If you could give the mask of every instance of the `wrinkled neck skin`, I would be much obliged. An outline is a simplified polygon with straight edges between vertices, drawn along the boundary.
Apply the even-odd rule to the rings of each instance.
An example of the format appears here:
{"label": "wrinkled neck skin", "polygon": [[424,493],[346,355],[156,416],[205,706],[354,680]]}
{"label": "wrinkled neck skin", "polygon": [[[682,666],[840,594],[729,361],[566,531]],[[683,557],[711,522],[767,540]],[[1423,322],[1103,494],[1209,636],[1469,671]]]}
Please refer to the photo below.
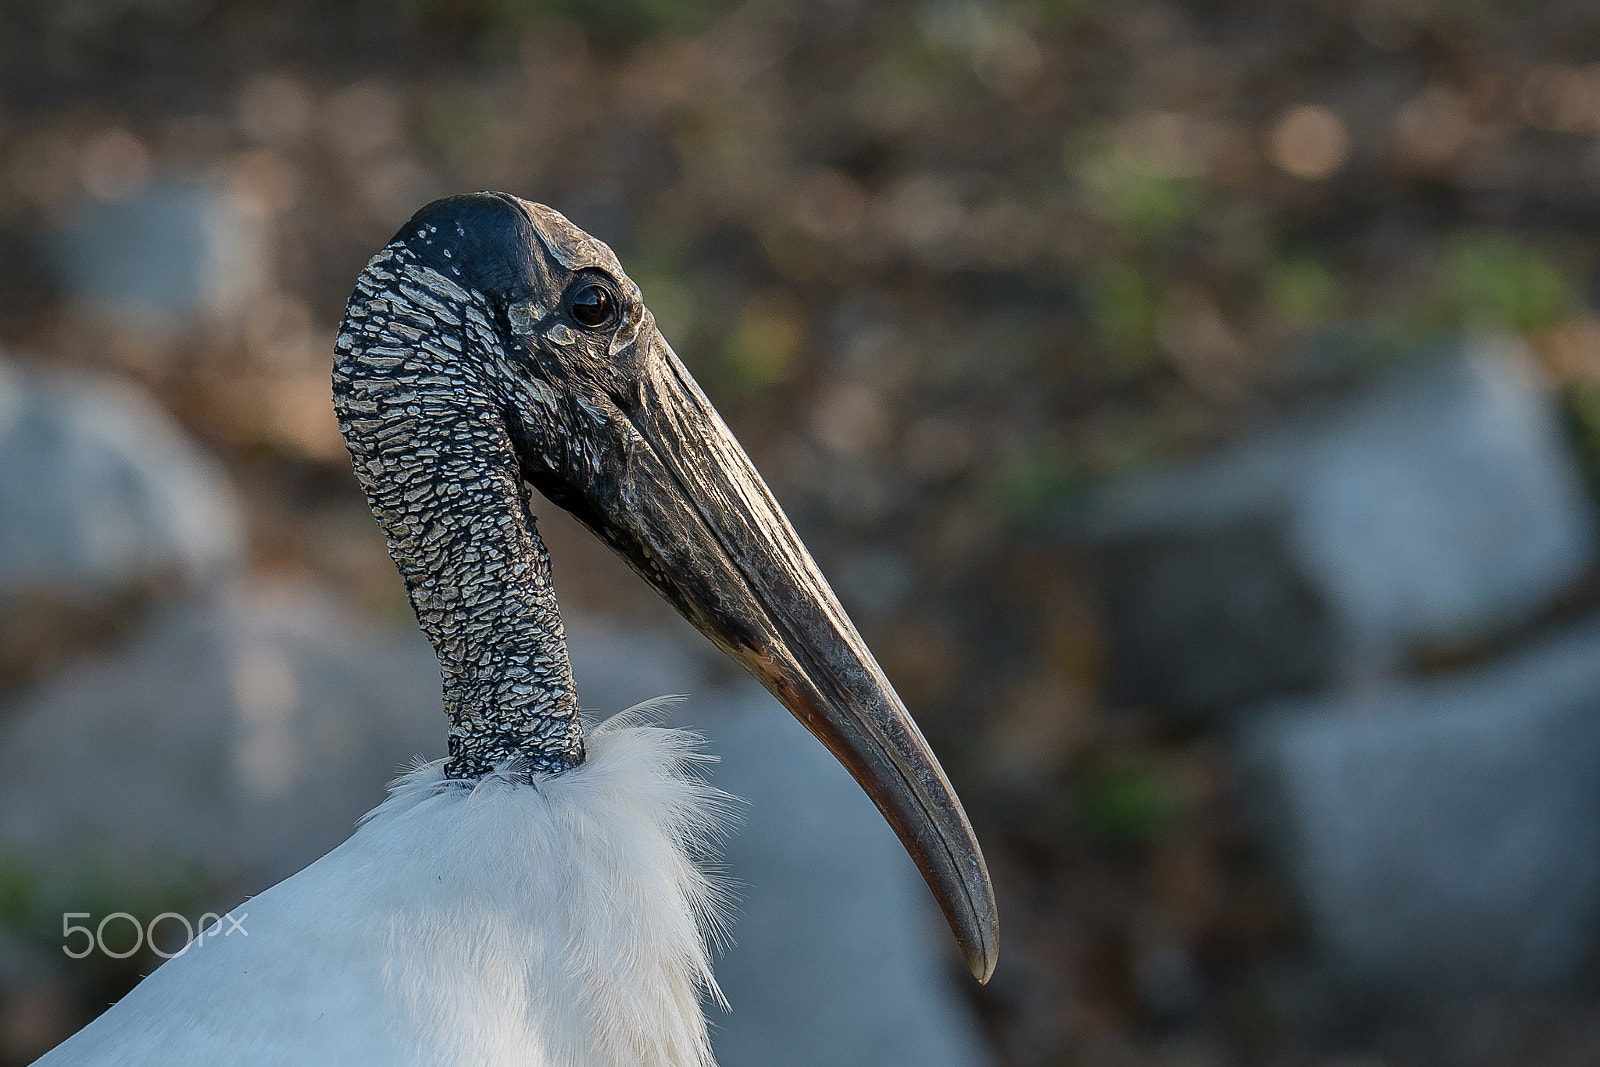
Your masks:
{"label": "wrinkled neck skin", "polygon": [[336,411],[354,466],[402,577],[414,610],[441,663],[445,708],[450,718],[448,776],[475,779],[510,758],[524,761],[531,770],[561,772],[584,761],[577,701],[546,549],[539,537],[506,423],[507,404],[494,383],[514,378],[496,372],[504,356],[485,300],[430,269],[415,265],[408,250],[396,243],[379,253],[360,276],[337,341],[333,382]]}

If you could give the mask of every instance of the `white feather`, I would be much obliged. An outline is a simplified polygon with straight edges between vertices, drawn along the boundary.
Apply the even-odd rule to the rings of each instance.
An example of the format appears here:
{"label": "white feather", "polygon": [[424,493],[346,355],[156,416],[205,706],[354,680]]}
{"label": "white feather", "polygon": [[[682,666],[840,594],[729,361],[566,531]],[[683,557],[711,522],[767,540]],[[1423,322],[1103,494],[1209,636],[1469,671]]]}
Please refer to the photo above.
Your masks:
{"label": "white feather", "polygon": [[721,999],[710,970],[707,939],[718,933],[724,890],[702,867],[728,821],[731,798],[702,781],[693,765],[704,759],[694,735],[645,724],[645,705],[605,722],[587,736],[588,761],[560,776],[528,775],[509,765],[473,784],[444,778],[442,761],[421,765],[392,784],[389,795],[346,842],[315,863],[235,909],[247,934],[212,935],[162,966],[95,1022],[39,1062],[43,1065],[327,1064],[706,1067],[712,1060],[700,998]]}

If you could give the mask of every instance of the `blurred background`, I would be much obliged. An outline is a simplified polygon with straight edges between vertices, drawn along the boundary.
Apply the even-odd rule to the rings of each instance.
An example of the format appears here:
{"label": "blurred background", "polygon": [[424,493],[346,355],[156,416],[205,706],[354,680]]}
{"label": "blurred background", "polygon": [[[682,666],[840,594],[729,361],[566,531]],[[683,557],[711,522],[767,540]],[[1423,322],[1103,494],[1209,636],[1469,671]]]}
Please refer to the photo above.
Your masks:
{"label": "blurred background", "polygon": [[1593,233],[1600,222],[1600,9],[1582,0],[688,0],[66,0],[3,3],[0,27],[0,1064],[23,1064],[83,1024],[160,960],[149,951],[65,959],[61,912],[195,915],[263,888],[339,841],[405,758],[443,750],[436,672],[344,455],[329,405],[332,335],[358,270],[418,206],[441,194],[496,187],[554,206],[616,249],[673,344],[754,457],[947,766],[984,842],[1004,915],[1001,966],[988,988],[972,985],[892,837],[817,748],[570,519],[542,509],[584,704],[600,715],[665,691],[695,695],[682,713],[726,757],[716,781],[752,801],[728,859],[747,897],[722,974],[736,1011],[715,1017],[723,1063],[1554,1065],[1600,1063],[1600,548],[1593,493],[1600,462],[1600,315]]}

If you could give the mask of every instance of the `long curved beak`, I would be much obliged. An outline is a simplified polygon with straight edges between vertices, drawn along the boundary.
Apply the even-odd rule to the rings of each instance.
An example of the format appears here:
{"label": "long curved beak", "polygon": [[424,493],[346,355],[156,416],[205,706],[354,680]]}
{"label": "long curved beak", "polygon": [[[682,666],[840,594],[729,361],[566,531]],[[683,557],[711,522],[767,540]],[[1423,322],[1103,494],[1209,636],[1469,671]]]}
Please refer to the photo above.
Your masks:
{"label": "long curved beak", "polygon": [[993,973],[999,948],[996,904],[986,864],[961,803],[922,735],[744,451],[657,331],[650,325],[636,343],[657,347],[628,397],[617,403],[622,439],[607,453],[598,485],[573,486],[529,470],[529,480],[609,543],[698,629],[744,666],[819,739],[852,774],[896,832],[939,902],[973,973],[983,983]]}

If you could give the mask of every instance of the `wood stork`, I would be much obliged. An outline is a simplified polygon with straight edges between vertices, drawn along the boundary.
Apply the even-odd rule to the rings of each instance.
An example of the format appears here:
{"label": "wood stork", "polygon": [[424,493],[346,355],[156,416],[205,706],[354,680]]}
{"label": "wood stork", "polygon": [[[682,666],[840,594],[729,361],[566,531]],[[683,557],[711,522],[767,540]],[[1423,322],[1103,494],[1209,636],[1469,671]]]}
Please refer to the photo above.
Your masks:
{"label": "wood stork", "polygon": [[450,756],[404,774],[348,840],[320,860],[242,905],[244,936],[199,938],[41,1064],[354,1064],[703,1065],[712,1062],[700,997],[717,996],[706,941],[717,919],[717,886],[697,865],[716,830],[723,799],[694,773],[692,737],[621,715],[584,734],[546,552],[534,525],[530,488],[574,514],[703,633],[748,669],[854,774],[920,866],[977,978],[990,976],[997,954],[996,906],[982,856],[958,799],[915,725],[750,461],[668,345],[610,249],[549,208],[496,192],[444,198],[421,209],[361,273],[337,341],[333,383],[341,431],[419,620],[441,660]]}

